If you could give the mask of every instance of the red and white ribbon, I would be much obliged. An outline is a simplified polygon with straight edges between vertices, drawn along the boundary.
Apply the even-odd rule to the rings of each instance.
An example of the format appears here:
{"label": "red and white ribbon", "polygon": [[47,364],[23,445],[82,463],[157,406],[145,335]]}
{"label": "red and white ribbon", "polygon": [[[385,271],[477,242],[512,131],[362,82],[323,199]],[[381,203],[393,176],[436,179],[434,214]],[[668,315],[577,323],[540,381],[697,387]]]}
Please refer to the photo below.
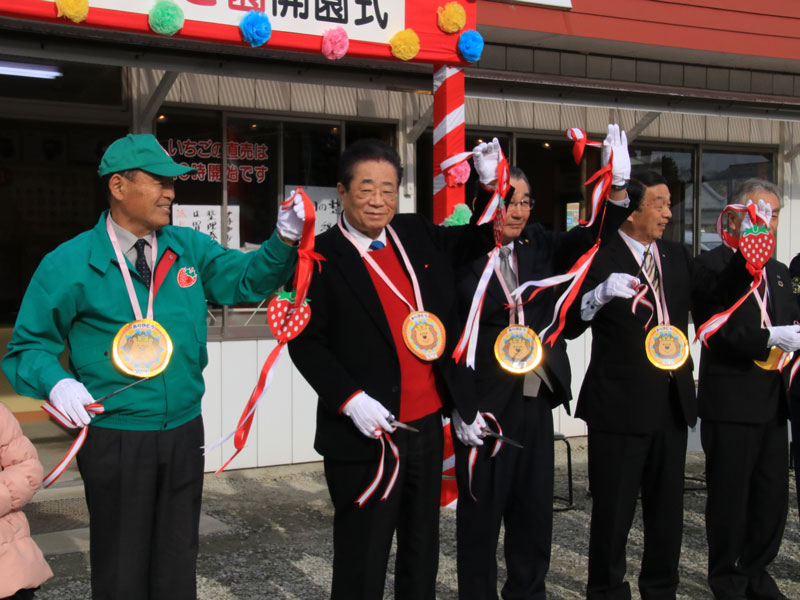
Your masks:
{"label": "red and white ribbon", "polygon": [[449,418],[442,418],[443,434],[443,454],[442,477],[442,487],[440,497],[440,506],[455,510],[458,498],[458,488],[456,478],[456,471],[455,466],[456,462],[454,446],[452,436],[452,431]]}
{"label": "red and white ribbon", "polygon": [[[478,447],[474,446],[470,448],[468,459],[468,487],[470,495],[475,502],[478,501],[472,491],[472,485],[474,470],[478,452]],[[495,424],[497,433],[502,435],[502,429],[498,421],[492,413],[488,412],[481,412],[480,414],[486,419],[490,420]],[[503,441],[496,438],[489,458],[495,458],[503,446]]]}
{"label": "red and white ribbon", "polygon": [[[604,201],[608,196],[612,183],[613,150],[610,154],[608,163],[598,171],[589,179],[585,183],[586,186],[595,181],[596,183],[592,193],[590,217],[589,220],[580,220],[581,225],[589,226],[593,225],[599,214]],[[576,164],[580,164],[586,145],[601,148],[604,145],[600,142],[589,140],[584,131],[579,128],[569,128],[566,132],[567,137],[573,141],[573,154]]]}
{"label": "red and white ribbon", "polygon": [[380,431],[381,451],[381,455],[376,476],[360,496],[356,499],[355,503],[361,508],[370,498],[374,493],[383,479],[386,444],[388,444],[392,454],[395,459],[395,464],[392,475],[380,499],[382,501],[388,498],[395,484],[399,471],[399,451],[397,447],[393,442],[389,434],[384,431]]}
{"label": "red and white ribbon", "polygon": [[[61,476],[81,448],[85,440],[88,433],[88,426],[80,426],[75,424],[61,412],[49,403],[45,403],[41,408],[44,410],[60,424],[66,428],[73,429],[81,428],[81,430],[73,442],[66,454],[56,466],[43,480],[43,487],[48,488]],[[85,406],[86,411],[93,414],[102,414],[105,410],[102,404],[95,402]]]}
{"label": "red and white ribbon", "polygon": [[[299,185],[282,204],[280,210],[293,210],[292,206],[296,195],[300,194],[304,207],[305,218],[298,250],[298,260],[293,281],[295,292],[295,298],[285,316],[284,322],[293,316],[293,312],[305,302],[315,263],[321,270],[321,262],[325,258],[314,251],[315,210],[313,203]],[[287,336],[280,336],[277,346],[271,351],[263,365],[256,385],[246,405],[234,431],[203,447],[206,454],[234,437],[235,452],[215,473],[221,473],[245,447],[256,409],[261,400],[266,394],[271,384],[277,363],[289,339]],[[300,330],[308,324],[307,320]],[[299,331],[291,336],[296,336]]]}
{"label": "red and white ribbon", "polygon": [[446,167],[441,166],[448,158],[462,151],[465,145],[465,75],[462,68],[438,64],[434,66],[433,85],[433,176],[434,208],[433,221],[440,224],[456,205],[463,202],[463,189],[447,186]]}

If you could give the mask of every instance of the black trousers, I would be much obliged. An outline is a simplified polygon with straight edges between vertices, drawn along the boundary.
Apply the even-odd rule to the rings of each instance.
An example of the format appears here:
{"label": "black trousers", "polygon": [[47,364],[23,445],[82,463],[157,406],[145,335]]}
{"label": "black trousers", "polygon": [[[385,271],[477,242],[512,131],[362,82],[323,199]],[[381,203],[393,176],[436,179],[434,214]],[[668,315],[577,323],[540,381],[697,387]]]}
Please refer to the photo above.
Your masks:
{"label": "black trousers", "polygon": [[203,482],[204,460],[201,447],[204,442],[202,417],[174,429],[162,431],[132,431],[90,427],[86,440],[77,457],[80,471],[84,481],[86,499],[90,517],[90,551],[92,594],[93,600],[196,600],[196,560],[199,542],[199,522]]}
{"label": "black trousers", "polygon": [[770,599],[784,598],[766,569],[778,553],[786,521],[788,505],[788,455],[787,424],[785,419],[777,419],[762,425],[701,422],[701,438],[706,457],[706,473],[708,488],[706,508],[706,528],[709,547],[708,580],[712,591],[718,600],[739,598]]}
{"label": "black trousers", "polygon": [[442,472],[443,437],[441,415],[437,412],[409,424],[419,429],[419,434],[399,429],[391,435],[399,451],[400,468],[394,488],[387,500],[380,500],[394,470],[395,460],[387,446],[382,481],[370,499],[360,508],[355,501],[375,478],[378,461],[349,462],[324,459],[326,481],[334,508],[333,538],[334,546],[332,600],[383,600],[386,572],[393,535],[397,531],[397,547],[395,567],[395,598],[399,600],[434,600],[439,553],[439,518]]}
{"label": "black trousers", "polygon": [[644,549],[638,586],[643,600],[674,600],[679,579],[678,568],[682,536],[684,471],[688,430],[686,425],[675,420],[654,433],[641,435],[610,433],[588,428],[589,482],[593,500],[590,530],[587,600],[631,600],[630,585],[624,581],[626,570],[626,545],[636,508],[637,496],[641,493],[644,534]]}
{"label": "black trousers", "polygon": [[[791,423],[792,439],[792,451],[794,462],[794,467],[797,499],[798,505],[798,510],[800,510],[800,394],[793,393],[791,399],[791,409],[792,419]],[[800,385],[800,379],[797,384]]]}
{"label": "black trousers", "polygon": [[479,449],[473,470],[472,490],[475,500],[470,495],[468,469],[469,448],[456,441],[456,469],[459,492],[457,508],[457,569],[460,600],[497,600],[497,567],[496,554],[501,522],[505,525],[504,549],[507,569],[507,580],[502,589],[502,597],[507,600],[545,600],[545,577],[549,568],[552,533],[553,480],[553,419],[549,400],[545,398],[523,399],[522,420],[503,432],[524,445],[523,449],[504,444],[497,456],[490,458],[495,441],[488,437]]}

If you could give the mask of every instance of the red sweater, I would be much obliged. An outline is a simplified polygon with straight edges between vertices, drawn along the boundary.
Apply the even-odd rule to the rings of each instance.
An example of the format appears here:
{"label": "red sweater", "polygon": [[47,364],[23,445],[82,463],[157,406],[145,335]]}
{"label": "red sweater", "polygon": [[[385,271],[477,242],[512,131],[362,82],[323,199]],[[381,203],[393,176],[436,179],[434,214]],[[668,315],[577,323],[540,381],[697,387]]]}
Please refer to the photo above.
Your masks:
{"label": "red sweater", "polygon": [[[400,364],[401,380],[400,413],[398,419],[403,422],[410,422],[428,415],[440,409],[442,405],[437,385],[432,362],[424,361],[415,356],[406,346],[402,336],[402,324],[410,312],[408,306],[392,291],[375,271],[367,264],[367,268],[377,291],[395,344]],[[412,283],[387,237],[387,244],[384,249],[371,251],[370,255],[381,268],[392,283],[413,306],[416,305]]]}

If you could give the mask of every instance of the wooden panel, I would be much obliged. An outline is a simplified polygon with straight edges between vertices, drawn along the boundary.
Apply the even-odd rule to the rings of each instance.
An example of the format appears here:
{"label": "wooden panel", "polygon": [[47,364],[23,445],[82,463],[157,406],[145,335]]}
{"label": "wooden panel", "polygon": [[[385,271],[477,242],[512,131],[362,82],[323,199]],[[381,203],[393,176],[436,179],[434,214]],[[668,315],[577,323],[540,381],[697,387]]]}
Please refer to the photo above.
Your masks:
{"label": "wooden panel", "polygon": [[219,77],[215,75],[204,75],[189,73],[181,73],[178,79],[181,85],[180,93],[182,102],[196,104],[219,105]]}
{"label": "wooden panel", "polygon": [[357,89],[357,107],[359,116],[374,118],[389,118],[389,92],[382,90],[375,90]]}
{"label": "wooden panel", "polygon": [[[292,393],[291,376],[292,366],[288,355],[288,351],[285,347],[276,366],[270,386],[266,394],[259,404],[256,415],[258,436],[258,467],[292,463]],[[276,340],[259,340],[257,344],[258,348],[258,366],[259,372],[271,351],[278,346]]]}
{"label": "wooden panel", "polygon": [[659,136],[664,139],[681,139],[683,132],[683,115],[679,113],[664,112],[659,118]]}
{"label": "wooden panel", "polygon": [[220,105],[225,106],[251,108],[256,108],[255,95],[255,80],[251,79],[236,77],[219,77],[219,91]]}
{"label": "wooden panel", "polygon": [[[256,383],[259,367],[257,341],[227,341],[221,344],[222,413],[222,430],[225,435],[232,432],[236,427],[243,410]],[[257,466],[258,437],[259,433],[258,423],[254,421],[247,445],[231,464],[230,469],[237,469]],[[234,445],[232,439],[223,445],[223,460],[227,460],[234,453]]]}
{"label": "wooden panel", "polygon": [[401,92],[390,91],[388,92],[389,112],[389,117],[393,119],[402,119],[404,115],[404,96],[409,96],[409,100],[405,101],[413,103],[412,104],[411,114],[417,115],[417,104],[416,97],[410,94],[406,94]]}
{"label": "wooden panel", "polygon": [[480,122],[480,116],[479,99],[475,98],[465,98],[465,125],[470,126],[478,126]]}
{"label": "wooden panel", "polygon": [[256,108],[274,110],[288,111],[291,107],[291,97],[290,84],[287,82],[282,82],[266,80],[255,80],[255,102]]}
{"label": "wooden panel", "polygon": [[489,127],[506,127],[505,100],[489,99],[479,99],[479,122],[480,126]]}
{"label": "wooden panel", "polygon": [[320,86],[294,82],[290,84],[290,102],[292,111],[317,113],[319,114],[324,113],[325,107],[325,99]]}
{"label": "wooden panel", "polygon": [[710,115],[706,117],[706,141],[728,141],[728,118],[725,117]]}
{"label": "wooden panel", "polygon": [[598,107],[588,107],[586,117],[586,133],[594,137],[602,135],[604,137],[607,131],[607,126],[610,121],[609,109]]}
{"label": "wooden panel", "polygon": [[[356,88],[348,88],[333,86],[324,86],[325,109],[325,113],[329,115],[336,115],[357,116],[357,92]],[[316,93],[320,92],[319,86]]]}
{"label": "wooden panel", "polygon": [[683,117],[683,138],[690,140],[705,140],[705,129],[706,127],[704,115],[686,114]]}
{"label": "wooden panel", "polygon": [[292,388],[293,392],[292,417],[292,462],[297,463],[321,460],[321,456],[313,449],[313,444],[316,426],[316,415],[317,395],[311,387],[296,368],[292,367]]}
{"label": "wooden panel", "polygon": [[730,142],[743,142],[750,143],[750,122],[748,118],[729,117],[729,126],[728,137]]}
{"label": "wooden panel", "polygon": [[534,120],[533,109],[533,102],[509,101],[506,103],[507,115],[507,125],[516,129],[532,129]]}
{"label": "wooden panel", "polygon": [[536,103],[534,109],[534,128],[542,130],[555,131],[560,128],[560,112],[561,108],[559,104],[540,103]]}
{"label": "wooden panel", "polygon": [[[203,373],[206,391],[202,399],[202,410],[205,432],[205,444],[212,443],[223,435],[222,428],[222,406],[221,391],[222,387],[221,370],[221,342],[208,342],[207,347],[209,362]],[[205,471],[214,471],[222,465],[222,448],[216,448],[205,455]]]}

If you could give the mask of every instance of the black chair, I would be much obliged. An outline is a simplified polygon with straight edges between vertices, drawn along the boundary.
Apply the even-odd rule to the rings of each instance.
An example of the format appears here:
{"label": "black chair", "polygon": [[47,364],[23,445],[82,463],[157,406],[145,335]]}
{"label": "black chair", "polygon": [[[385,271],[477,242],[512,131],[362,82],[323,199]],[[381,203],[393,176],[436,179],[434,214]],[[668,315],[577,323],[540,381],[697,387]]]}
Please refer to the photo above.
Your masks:
{"label": "black chair", "polygon": [[573,487],[572,461],[571,454],[571,446],[566,436],[559,432],[554,432],[554,443],[560,441],[564,443],[566,447],[567,455],[568,483],[568,498],[554,494],[554,503],[556,503],[553,508],[554,512],[566,511],[575,508],[574,502]]}

